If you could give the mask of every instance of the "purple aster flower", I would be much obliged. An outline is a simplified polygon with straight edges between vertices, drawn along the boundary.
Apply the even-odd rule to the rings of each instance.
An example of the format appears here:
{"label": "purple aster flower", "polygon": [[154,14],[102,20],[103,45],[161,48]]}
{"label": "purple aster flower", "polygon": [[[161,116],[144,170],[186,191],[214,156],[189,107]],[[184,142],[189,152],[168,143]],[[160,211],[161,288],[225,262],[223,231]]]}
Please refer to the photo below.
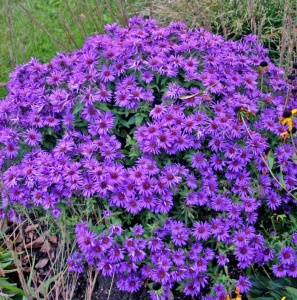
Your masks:
{"label": "purple aster flower", "polygon": [[145,256],[146,258],[146,253],[143,251],[139,249],[135,249],[130,252],[128,252],[128,256],[130,257],[131,261],[135,263],[140,261],[144,260]]}
{"label": "purple aster flower", "polygon": [[224,166],[225,166],[226,163],[225,162],[223,158],[221,158],[221,156],[216,154],[212,154],[212,156],[210,158],[210,164],[216,172],[217,171],[222,171]]}
{"label": "purple aster flower", "polygon": [[219,253],[216,257],[218,264],[222,266],[226,265],[229,261],[229,260],[226,255],[225,255],[221,253]]}
{"label": "purple aster flower", "polygon": [[109,218],[110,217],[112,212],[109,210],[104,210],[103,209],[102,214],[104,218]]}
{"label": "purple aster flower", "polygon": [[173,244],[178,246],[182,246],[186,245],[189,238],[190,229],[186,228],[185,227],[182,231],[176,232],[172,232],[171,237],[172,242]]}
{"label": "purple aster flower", "polygon": [[135,225],[133,228],[133,234],[136,235],[142,235],[144,233],[144,229],[143,229],[142,225]]}
{"label": "purple aster flower", "polygon": [[292,241],[294,245],[297,245],[297,232],[294,232],[291,236]]}
{"label": "purple aster flower", "polygon": [[162,268],[154,268],[156,269],[152,269],[152,280],[156,281],[154,282],[159,282],[163,284],[165,284],[170,280],[170,276],[168,272],[167,272]]}
{"label": "purple aster flower", "polygon": [[272,268],[273,272],[276,277],[285,277],[287,274],[287,268],[286,270],[285,266],[281,265],[273,265]]}
{"label": "purple aster flower", "polygon": [[295,261],[296,257],[296,254],[293,248],[291,247],[283,247],[279,253],[278,258],[279,258],[282,265],[287,265],[291,264]]}
{"label": "purple aster flower", "polygon": [[249,291],[252,286],[252,284],[250,282],[248,277],[240,275],[239,278],[239,279],[236,284],[237,287],[239,287],[240,293],[244,293]]}
{"label": "purple aster flower", "polygon": [[263,260],[264,262],[268,262],[268,261],[273,259],[274,257],[274,250],[269,248],[264,248],[263,253]]}
{"label": "purple aster flower", "polygon": [[197,152],[199,153],[195,153],[192,157],[191,162],[192,162],[191,166],[194,168],[198,168],[199,169],[207,165],[206,158],[205,160],[205,155],[203,153]]}
{"label": "purple aster flower", "polygon": [[10,141],[8,141],[3,149],[3,153],[6,157],[11,159],[15,158],[18,154],[18,151],[20,147],[15,144],[14,142]]}
{"label": "purple aster flower", "polygon": [[139,290],[142,285],[142,283],[141,278],[140,278],[135,274],[129,274],[126,279],[125,282],[125,290],[132,293],[137,291],[138,290]]}
{"label": "purple aster flower", "polygon": [[98,271],[102,271],[102,275],[105,276],[112,276],[115,272],[115,268],[112,264],[111,265],[107,259],[105,259],[97,263],[97,269]]}
{"label": "purple aster flower", "polygon": [[287,272],[288,276],[290,276],[294,278],[296,278],[297,276],[297,262],[294,262],[287,267]]}
{"label": "purple aster flower", "polygon": [[42,140],[42,136],[41,133],[37,132],[35,129],[31,128],[32,129],[27,130],[26,135],[24,141],[30,145],[28,146],[37,146],[40,141]]}
{"label": "purple aster flower", "polygon": [[254,249],[250,247],[247,243],[240,244],[242,245],[236,247],[234,253],[236,258],[240,261],[252,261],[254,254]]}
{"label": "purple aster flower", "polygon": [[219,284],[215,285],[213,289],[215,293],[219,296],[221,295],[225,295],[225,289],[223,285],[222,284]]}
{"label": "purple aster flower", "polygon": [[168,195],[170,196],[165,197],[162,199],[157,200],[156,204],[154,208],[154,211],[157,213],[162,213],[166,214],[167,213],[172,209],[173,205],[172,196]]}
{"label": "purple aster flower", "polygon": [[122,232],[124,231],[121,226],[122,225],[115,224],[113,225],[109,228],[109,229],[111,233],[111,234],[115,235],[114,234],[118,236],[121,236]]}
{"label": "purple aster flower", "polygon": [[150,111],[150,115],[153,119],[157,120],[161,119],[164,114],[166,113],[167,109],[164,105],[160,104],[162,105],[155,105],[155,107]]}
{"label": "purple aster flower", "polygon": [[194,237],[198,240],[207,240],[210,236],[211,235],[210,226],[207,222],[195,222],[194,224],[194,228],[192,233]]}
{"label": "purple aster flower", "polygon": [[67,263],[68,269],[70,272],[80,273],[78,274],[83,273],[84,269],[83,262],[83,255],[77,252],[74,252],[72,256],[67,259]]}
{"label": "purple aster flower", "polygon": [[176,266],[182,266],[184,264],[185,260],[185,254],[183,250],[181,249],[177,249],[179,250],[175,250],[172,254],[172,259]]}
{"label": "purple aster flower", "polygon": [[163,248],[164,244],[161,240],[162,239],[156,238],[154,238],[154,237],[149,240],[147,245],[149,250],[156,251],[161,250]]}
{"label": "purple aster flower", "polygon": [[92,246],[91,250],[87,253],[91,258],[99,258],[99,259],[103,257],[105,249],[102,245],[101,241],[97,240],[96,240],[92,242]]}
{"label": "purple aster flower", "polygon": [[225,144],[222,139],[218,136],[214,136],[210,141],[208,145],[212,150],[213,151],[215,152],[222,151],[223,147],[224,149],[224,144]]}
{"label": "purple aster flower", "polygon": [[197,187],[197,180],[194,174],[188,174],[186,177],[186,182],[188,187],[192,189],[198,188]]}
{"label": "purple aster flower", "polygon": [[[123,260],[125,256],[124,257],[125,250],[121,248],[120,247],[120,246],[116,244],[117,245],[113,245],[108,251],[108,256],[109,260],[113,263],[117,263]],[[103,252],[104,254],[104,249]]]}
{"label": "purple aster flower", "polygon": [[200,292],[200,286],[193,283],[194,282],[188,282],[190,283],[186,283],[184,288],[184,292],[186,295],[193,296],[197,296]]}
{"label": "purple aster flower", "polygon": [[100,72],[99,73],[99,77],[104,83],[112,81],[115,79],[115,69],[114,71],[113,67],[109,67],[105,65],[104,64]]}
{"label": "purple aster flower", "polygon": [[82,231],[78,231],[78,229],[76,233],[77,235],[77,241],[82,252],[87,252],[91,250],[94,243],[96,239],[96,237],[95,233],[94,233],[89,230],[86,229]]}
{"label": "purple aster flower", "polygon": [[210,248],[205,248],[204,251],[204,258],[207,260],[212,260],[215,256],[215,255],[214,251]]}
{"label": "purple aster flower", "polygon": [[127,197],[124,205],[125,209],[132,214],[136,214],[140,212],[142,210],[143,206],[141,201],[134,196],[129,196],[131,197]]}
{"label": "purple aster flower", "polygon": [[186,196],[186,197],[185,201],[186,205],[191,206],[195,205],[197,202],[197,193],[191,192]]}
{"label": "purple aster flower", "polygon": [[104,232],[100,238],[100,242],[102,247],[105,249],[109,249],[112,245],[114,241],[113,237],[110,236],[105,234]]}

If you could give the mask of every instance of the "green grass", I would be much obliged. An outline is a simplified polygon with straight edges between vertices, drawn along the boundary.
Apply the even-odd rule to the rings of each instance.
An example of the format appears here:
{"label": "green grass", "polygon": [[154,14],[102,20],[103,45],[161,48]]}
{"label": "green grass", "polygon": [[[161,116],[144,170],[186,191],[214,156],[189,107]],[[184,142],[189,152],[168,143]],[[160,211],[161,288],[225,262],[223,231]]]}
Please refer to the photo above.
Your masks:
{"label": "green grass", "polygon": [[[47,62],[56,55],[56,52],[66,51],[70,51],[81,47],[87,36],[93,35],[102,31],[104,24],[116,21],[118,21],[124,25],[127,19],[126,10],[128,8],[132,10],[131,6],[125,7],[122,0],[118,0],[105,1],[101,0],[88,0],[84,1],[72,0],[4,0],[4,4],[0,6],[0,42],[0,66],[1,70],[0,77],[0,82],[8,82],[8,74],[19,64],[27,62],[31,57],[35,57],[39,59],[43,62]],[[0,88],[0,98],[5,95],[5,88]],[[135,1],[130,1],[131,5]]]}

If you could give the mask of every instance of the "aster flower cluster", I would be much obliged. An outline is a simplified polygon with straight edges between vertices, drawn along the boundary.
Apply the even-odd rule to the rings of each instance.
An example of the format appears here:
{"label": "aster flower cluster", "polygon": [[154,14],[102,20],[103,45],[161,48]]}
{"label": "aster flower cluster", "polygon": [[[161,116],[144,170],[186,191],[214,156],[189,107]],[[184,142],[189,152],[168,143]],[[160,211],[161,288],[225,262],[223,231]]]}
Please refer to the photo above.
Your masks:
{"label": "aster flower cluster", "polygon": [[[26,64],[18,67],[11,73],[7,97],[0,101],[0,163],[2,178],[0,217],[9,209],[21,205],[28,209],[32,206],[39,206],[58,217],[64,213],[65,205],[83,198],[93,198],[104,207],[103,217],[112,219],[115,212],[129,217],[135,224],[142,219],[143,225],[137,225],[128,233],[129,224],[123,217],[122,224],[109,226],[99,234],[83,221],[75,229],[80,252],[68,259],[69,271],[82,272],[84,261],[100,270],[104,276],[118,276],[117,287],[132,292],[136,291],[146,282],[161,283],[160,290],[151,292],[152,299],[164,299],[175,283],[179,283],[187,295],[197,296],[211,281],[208,267],[214,263],[227,267],[232,257],[239,269],[245,270],[252,265],[263,266],[272,270],[275,276],[296,276],[296,229],[280,225],[274,237],[269,232],[278,220],[274,215],[286,216],[296,211],[296,197],[293,192],[297,185],[296,143],[294,135],[294,114],[285,122],[284,111],[293,110],[297,105],[295,94],[291,93],[293,82],[286,82],[283,71],[270,62],[267,53],[254,36],[247,36],[241,41],[224,41],[222,37],[199,29],[187,29],[183,23],[171,23],[167,28],[159,27],[154,20],[144,20],[135,16],[124,29],[115,24],[105,26],[106,33],[89,38],[81,49],[70,53],[61,53],[44,65],[34,58]],[[284,230],[294,234],[286,240],[282,240],[281,249],[274,249],[274,243]],[[250,288],[249,280],[241,275],[237,284],[244,292]],[[225,289],[218,285],[214,289],[216,296],[204,299],[215,299],[226,294]],[[288,132],[288,140],[283,139],[282,132]],[[265,227],[267,220],[273,223]]]}

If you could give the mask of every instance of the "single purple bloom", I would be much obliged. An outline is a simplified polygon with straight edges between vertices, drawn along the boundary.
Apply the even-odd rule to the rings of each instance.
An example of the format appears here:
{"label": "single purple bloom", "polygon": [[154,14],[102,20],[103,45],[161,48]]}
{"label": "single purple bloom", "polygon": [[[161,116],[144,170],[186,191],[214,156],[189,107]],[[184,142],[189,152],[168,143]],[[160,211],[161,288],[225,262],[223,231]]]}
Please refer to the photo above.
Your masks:
{"label": "single purple bloom", "polygon": [[296,257],[296,253],[292,247],[283,247],[279,253],[278,257],[280,260],[281,264],[286,265],[292,264],[295,261]]}
{"label": "single purple bloom", "polygon": [[240,293],[244,293],[249,291],[252,286],[252,284],[250,282],[248,277],[240,275],[239,278],[239,279],[236,284],[237,288],[238,286],[239,288]]}

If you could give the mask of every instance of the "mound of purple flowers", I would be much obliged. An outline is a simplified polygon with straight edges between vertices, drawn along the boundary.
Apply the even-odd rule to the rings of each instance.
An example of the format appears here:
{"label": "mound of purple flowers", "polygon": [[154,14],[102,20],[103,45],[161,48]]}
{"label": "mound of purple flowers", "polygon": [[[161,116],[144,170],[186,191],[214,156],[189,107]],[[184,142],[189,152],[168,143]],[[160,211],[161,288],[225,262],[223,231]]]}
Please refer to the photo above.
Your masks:
{"label": "mound of purple flowers", "polygon": [[[283,112],[297,108],[296,93],[291,93],[292,82],[287,83],[283,78],[284,72],[269,61],[267,50],[258,44],[256,37],[248,36],[241,41],[224,41],[222,37],[199,29],[187,29],[183,23],[173,23],[165,28],[159,27],[154,20],[143,20],[135,16],[124,29],[115,24],[105,26],[106,34],[89,38],[82,49],[69,53],[59,53],[50,63],[42,64],[36,59],[16,68],[10,75],[9,95],[0,102],[0,163],[3,173],[2,204],[0,211],[6,211],[20,204],[25,207],[40,206],[58,218],[70,204],[82,198],[93,198],[106,209],[105,219],[113,220],[113,215],[128,216],[131,224],[123,218],[120,224],[111,224],[99,233],[89,224],[82,221],[75,229],[80,252],[68,259],[69,271],[83,272],[83,261],[96,266],[103,276],[116,276],[118,289],[134,292],[144,285],[160,283],[158,290],[151,288],[152,299],[166,299],[169,290],[179,284],[185,294],[195,296],[214,283],[210,275],[212,265],[227,266],[231,258],[242,271],[251,266],[263,266],[278,276],[297,276],[296,250],[290,236],[284,241],[282,232],[294,233],[297,229],[280,225],[280,230],[271,236],[272,225],[264,226],[275,214],[286,215],[296,212],[296,198],[292,192],[297,186],[296,142],[292,131],[288,130],[287,122],[280,122],[278,116],[288,119]],[[227,295],[221,284],[214,287],[215,296],[208,296],[204,299],[216,299]],[[242,275],[236,283],[243,292],[251,288],[248,279]],[[284,140],[284,132],[291,137]],[[295,121],[289,116],[293,127]]]}

